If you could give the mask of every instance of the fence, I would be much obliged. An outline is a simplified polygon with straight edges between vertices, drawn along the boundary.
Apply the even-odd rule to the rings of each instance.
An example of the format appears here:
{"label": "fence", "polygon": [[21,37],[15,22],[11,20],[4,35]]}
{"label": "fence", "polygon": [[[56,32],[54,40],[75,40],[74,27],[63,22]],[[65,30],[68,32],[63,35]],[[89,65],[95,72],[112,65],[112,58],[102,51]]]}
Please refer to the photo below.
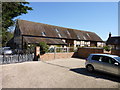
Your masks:
{"label": "fence", "polygon": [[29,61],[33,61],[34,57],[34,53],[19,53],[18,51],[18,53],[11,55],[13,54],[9,55],[3,54],[1,58],[2,59],[1,62],[2,64],[6,64],[17,63]]}
{"label": "fence", "polygon": [[5,64],[16,63],[29,61],[33,61],[34,57],[34,55],[32,54],[25,54],[23,55],[3,55],[2,62],[2,64]]}
{"label": "fence", "polygon": [[[0,57],[1,60],[2,58],[1,62],[2,64],[6,64],[17,63],[29,61],[33,61],[34,57],[34,52],[33,54],[34,51],[29,50],[25,51],[27,50],[23,50],[21,51],[22,50],[18,50],[14,52],[16,54],[10,55],[3,54],[2,57]],[[40,60],[49,59],[47,60],[51,59],[66,58],[72,57],[75,51],[77,51],[77,48],[69,47],[64,48],[60,47],[56,47],[54,48],[50,48],[46,54],[40,56]]]}
{"label": "fence", "polygon": [[50,48],[46,54],[40,56],[40,60],[50,60],[59,59],[66,58],[70,58],[76,55],[75,54],[74,52],[78,51],[77,50],[77,48],[71,47],[64,47],[66,48],[60,47],[53,47],[55,48]]}
{"label": "fence", "polygon": [[62,53],[75,52],[77,51],[77,48],[73,47],[56,47],[52,48],[49,48],[48,53]]}

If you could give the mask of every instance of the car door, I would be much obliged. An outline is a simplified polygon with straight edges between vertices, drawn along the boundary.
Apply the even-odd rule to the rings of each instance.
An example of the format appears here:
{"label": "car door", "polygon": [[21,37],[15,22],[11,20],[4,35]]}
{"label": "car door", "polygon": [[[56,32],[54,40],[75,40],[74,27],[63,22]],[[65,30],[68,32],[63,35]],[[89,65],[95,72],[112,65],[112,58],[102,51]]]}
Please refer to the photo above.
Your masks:
{"label": "car door", "polygon": [[118,67],[119,69],[119,65],[116,65],[114,64],[118,62],[114,59],[110,57],[104,56],[102,56],[103,67],[103,71],[115,74],[118,74],[119,73],[118,69],[119,71]]}
{"label": "car door", "polygon": [[109,64],[111,65],[109,65],[111,69],[109,71],[114,74],[118,74],[117,75],[119,74],[120,64],[120,63],[115,60],[116,59],[110,58],[109,60]]}
{"label": "car door", "polygon": [[91,62],[95,69],[99,70],[103,70],[103,66],[102,63],[104,62],[101,62],[101,55],[93,55],[92,58]]}

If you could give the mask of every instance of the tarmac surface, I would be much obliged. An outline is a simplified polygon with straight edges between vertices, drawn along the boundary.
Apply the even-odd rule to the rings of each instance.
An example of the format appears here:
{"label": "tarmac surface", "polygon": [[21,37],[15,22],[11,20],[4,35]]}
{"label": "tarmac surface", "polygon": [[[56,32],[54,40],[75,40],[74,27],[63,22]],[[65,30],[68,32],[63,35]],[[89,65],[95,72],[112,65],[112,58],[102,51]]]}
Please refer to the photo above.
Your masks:
{"label": "tarmac surface", "polygon": [[[1,65],[0,67],[2,67],[2,70],[0,69],[2,73],[2,79],[0,79],[2,84],[2,88],[118,88],[120,82],[118,77],[111,75],[99,72],[90,73],[86,71],[85,66],[85,61],[84,59],[70,58],[68,59],[60,59],[49,61],[42,61],[26,62],[13,64],[9,64]],[[1,76],[1,72],[0,74]]]}

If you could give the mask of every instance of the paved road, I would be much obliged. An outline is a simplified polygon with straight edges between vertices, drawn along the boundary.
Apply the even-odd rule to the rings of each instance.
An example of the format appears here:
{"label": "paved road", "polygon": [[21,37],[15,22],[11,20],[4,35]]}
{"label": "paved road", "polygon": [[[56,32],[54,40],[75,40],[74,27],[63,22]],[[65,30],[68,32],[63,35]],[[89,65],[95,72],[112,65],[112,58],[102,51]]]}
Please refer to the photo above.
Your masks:
{"label": "paved road", "polygon": [[113,76],[106,74],[98,72],[92,73],[94,74],[89,73],[85,70],[84,65],[85,60],[81,59],[78,59],[73,58],[69,59],[65,59],[49,61],[41,62],[43,61],[35,62],[27,62],[16,64],[2,65],[2,71],[3,75],[2,80],[2,87],[5,88],[117,88],[119,80],[118,77]]}

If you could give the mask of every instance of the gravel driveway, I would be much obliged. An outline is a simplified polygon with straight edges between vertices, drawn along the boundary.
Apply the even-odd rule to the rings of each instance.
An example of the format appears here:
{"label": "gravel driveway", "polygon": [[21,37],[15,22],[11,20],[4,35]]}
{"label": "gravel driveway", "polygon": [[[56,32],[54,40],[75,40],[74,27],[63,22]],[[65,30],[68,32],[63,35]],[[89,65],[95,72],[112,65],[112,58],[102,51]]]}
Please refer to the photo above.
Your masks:
{"label": "gravel driveway", "polygon": [[49,61],[43,61],[27,62],[15,64],[2,65],[2,87],[5,88],[118,88],[118,84],[119,80],[118,77],[113,76],[106,74],[98,72],[92,73],[87,72],[84,67],[85,60],[81,59],[71,58],[69,59],[61,59]]}

